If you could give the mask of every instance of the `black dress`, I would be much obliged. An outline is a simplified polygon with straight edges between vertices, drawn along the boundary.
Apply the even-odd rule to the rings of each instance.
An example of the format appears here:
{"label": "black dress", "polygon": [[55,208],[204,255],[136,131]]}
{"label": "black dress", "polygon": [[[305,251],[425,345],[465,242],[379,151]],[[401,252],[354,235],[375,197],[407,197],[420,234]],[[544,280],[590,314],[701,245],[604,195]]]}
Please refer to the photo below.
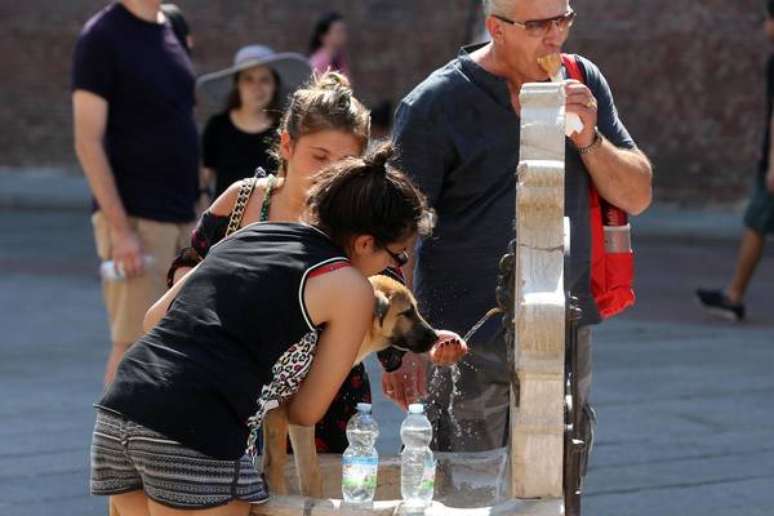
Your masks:
{"label": "black dress", "polygon": [[257,167],[261,167],[265,170],[274,170],[273,158],[268,154],[276,140],[276,125],[260,133],[248,133],[241,130],[234,125],[228,112],[224,112],[210,118],[205,127],[202,139],[202,160],[204,166],[213,170],[216,174],[215,199],[232,184],[241,179],[253,176]]}

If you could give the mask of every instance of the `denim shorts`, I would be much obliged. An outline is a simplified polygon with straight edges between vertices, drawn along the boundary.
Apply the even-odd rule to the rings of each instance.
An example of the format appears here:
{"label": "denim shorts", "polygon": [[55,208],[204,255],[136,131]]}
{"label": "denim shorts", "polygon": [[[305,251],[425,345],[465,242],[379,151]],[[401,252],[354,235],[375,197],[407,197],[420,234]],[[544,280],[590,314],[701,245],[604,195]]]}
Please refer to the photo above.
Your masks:
{"label": "denim shorts", "polygon": [[224,460],[214,459],[129,420],[119,414],[98,408],[91,449],[91,469],[90,490],[92,495],[116,495],[142,489],[148,497],[161,504],[180,509],[200,509],[223,505],[235,499],[253,503],[261,503],[269,498],[263,477],[253,466],[247,455],[238,460]]}

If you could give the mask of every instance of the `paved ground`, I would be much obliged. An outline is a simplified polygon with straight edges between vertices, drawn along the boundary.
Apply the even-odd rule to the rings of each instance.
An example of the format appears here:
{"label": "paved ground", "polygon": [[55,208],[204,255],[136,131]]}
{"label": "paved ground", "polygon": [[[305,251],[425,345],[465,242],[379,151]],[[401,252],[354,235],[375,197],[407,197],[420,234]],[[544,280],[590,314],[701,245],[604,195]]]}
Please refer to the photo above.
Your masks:
{"label": "paved ground", "polygon": [[[723,239],[732,233],[731,218],[714,224],[694,215],[694,226],[672,231],[669,221],[682,220],[679,213],[659,212],[654,228],[663,223],[663,238],[653,231],[638,240],[640,305],[631,313],[598,329],[595,336],[593,397],[599,414],[600,429],[584,502],[586,516],[749,516],[774,514],[774,413],[771,400],[774,393],[774,312],[771,293],[774,289],[774,256],[770,250],[750,294],[750,322],[738,327],[708,320],[693,303],[690,292],[697,284],[719,284],[730,273],[736,242]],[[104,514],[104,501],[87,496],[89,436],[93,420],[92,401],[99,395],[102,370],[107,350],[107,336],[87,213],[73,209],[35,214],[29,211],[0,211],[0,461],[0,514],[4,516],[72,515],[87,516]],[[388,454],[397,449],[400,414],[382,399],[375,408],[382,426],[379,449]],[[701,222],[703,230],[687,231]]]}

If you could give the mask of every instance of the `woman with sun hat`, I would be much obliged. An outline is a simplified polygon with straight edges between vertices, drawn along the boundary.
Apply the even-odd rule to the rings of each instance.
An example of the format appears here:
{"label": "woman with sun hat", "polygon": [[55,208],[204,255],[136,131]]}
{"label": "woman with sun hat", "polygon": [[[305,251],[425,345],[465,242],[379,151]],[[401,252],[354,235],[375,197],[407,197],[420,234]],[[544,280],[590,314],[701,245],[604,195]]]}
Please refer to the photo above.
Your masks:
{"label": "woman with sun hat", "polygon": [[205,183],[215,182],[214,198],[218,196],[236,181],[253,175],[258,167],[272,171],[270,151],[275,142],[277,128],[287,96],[310,77],[311,68],[304,56],[294,53],[279,53],[266,46],[258,45],[249,45],[242,48],[236,53],[231,67],[201,76],[197,82],[197,88],[212,102],[225,102],[224,110],[210,118],[205,127],[202,139],[202,155]]}

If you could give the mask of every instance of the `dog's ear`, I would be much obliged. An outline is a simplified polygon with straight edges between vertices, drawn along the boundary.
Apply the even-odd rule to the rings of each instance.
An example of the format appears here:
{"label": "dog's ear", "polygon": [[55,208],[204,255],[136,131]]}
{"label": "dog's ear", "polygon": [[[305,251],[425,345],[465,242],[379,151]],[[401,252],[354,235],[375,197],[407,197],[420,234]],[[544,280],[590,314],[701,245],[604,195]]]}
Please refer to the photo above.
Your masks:
{"label": "dog's ear", "polygon": [[382,292],[377,290],[375,293],[376,301],[374,311],[374,315],[379,321],[379,325],[382,326],[385,318],[389,309],[389,300],[386,295]]}

